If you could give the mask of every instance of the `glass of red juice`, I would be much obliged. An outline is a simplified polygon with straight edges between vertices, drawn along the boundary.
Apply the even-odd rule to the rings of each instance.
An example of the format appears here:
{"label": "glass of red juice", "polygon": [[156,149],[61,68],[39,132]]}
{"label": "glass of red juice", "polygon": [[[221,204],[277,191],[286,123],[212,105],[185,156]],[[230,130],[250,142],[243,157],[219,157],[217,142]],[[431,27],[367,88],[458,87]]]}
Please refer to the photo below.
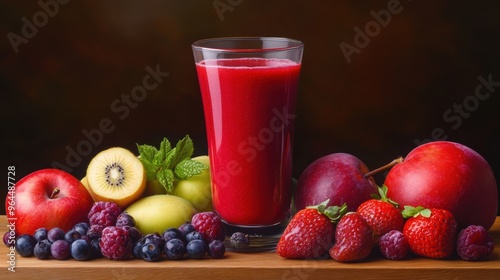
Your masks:
{"label": "glass of red juice", "polygon": [[297,90],[303,50],[303,43],[294,39],[271,37],[231,37],[199,40],[192,45],[203,103],[212,183],[212,196],[214,209],[225,225],[227,237],[236,232],[242,232],[250,235],[250,243],[247,249],[273,248],[291,215],[292,177],[292,149]]}

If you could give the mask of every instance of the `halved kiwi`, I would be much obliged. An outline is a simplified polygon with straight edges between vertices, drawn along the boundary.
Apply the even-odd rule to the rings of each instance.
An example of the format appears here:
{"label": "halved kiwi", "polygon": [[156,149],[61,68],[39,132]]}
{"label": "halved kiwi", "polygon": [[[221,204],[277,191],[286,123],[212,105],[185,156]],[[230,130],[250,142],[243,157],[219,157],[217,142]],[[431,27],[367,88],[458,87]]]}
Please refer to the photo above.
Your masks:
{"label": "halved kiwi", "polygon": [[146,177],[144,168],[141,162],[133,153],[126,149],[121,147],[113,147],[100,152],[90,162],[87,169],[86,178],[92,194],[95,201],[112,201],[119,205],[122,209],[141,197],[146,185]]}

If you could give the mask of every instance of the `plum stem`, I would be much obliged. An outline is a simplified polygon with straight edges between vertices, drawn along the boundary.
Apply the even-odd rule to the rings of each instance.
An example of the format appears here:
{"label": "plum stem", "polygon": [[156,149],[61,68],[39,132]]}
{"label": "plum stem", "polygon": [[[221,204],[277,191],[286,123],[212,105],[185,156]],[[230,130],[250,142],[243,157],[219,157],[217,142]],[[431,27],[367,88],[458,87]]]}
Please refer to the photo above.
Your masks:
{"label": "plum stem", "polygon": [[367,178],[376,174],[380,172],[388,169],[394,166],[399,163],[403,162],[404,158],[402,157],[398,157],[389,163],[385,165],[368,172],[365,174],[364,175],[365,178]]}
{"label": "plum stem", "polygon": [[59,188],[55,188],[51,194],[50,199],[54,199],[57,195],[58,194],[60,193],[60,189]]}

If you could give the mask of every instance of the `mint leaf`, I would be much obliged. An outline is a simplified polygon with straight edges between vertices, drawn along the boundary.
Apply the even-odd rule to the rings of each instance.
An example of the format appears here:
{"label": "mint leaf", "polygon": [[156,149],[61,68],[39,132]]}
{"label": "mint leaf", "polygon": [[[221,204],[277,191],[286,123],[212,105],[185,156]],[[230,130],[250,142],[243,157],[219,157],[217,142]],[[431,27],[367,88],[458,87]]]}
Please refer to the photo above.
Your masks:
{"label": "mint leaf", "polygon": [[156,179],[157,177],[157,168],[155,165],[148,161],[142,160],[140,158],[140,160],[143,164],[146,174],[146,179],[151,181]]}
{"label": "mint leaf", "polygon": [[174,172],[178,179],[185,179],[190,177],[194,175],[197,175],[201,174],[203,170],[208,168],[209,167],[200,162],[195,160],[188,159],[180,162],[175,166]]}
{"label": "mint leaf", "polygon": [[188,134],[184,138],[177,142],[176,146],[173,149],[170,142],[166,137],[161,141],[159,149],[153,146],[147,145],[137,145],[139,153],[139,158],[143,165],[146,171],[146,178],[151,181],[157,180],[165,188],[167,192],[172,192],[174,187],[174,182],[177,180],[185,179],[201,173],[204,168],[209,168],[202,163],[190,159],[194,151],[194,145]]}
{"label": "mint leaf", "polygon": [[155,180],[156,178],[157,167],[152,162],[155,154],[158,152],[156,148],[152,146],[146,145],[137,145],[140,154],[138,158],[142,163],[144,167],[146,174],[146,178],[149,180]]}
{"label": "mint leaf", "polygon": [[141,159],[146,160],[152,162],[155,155],[158,151],[154,146],[146,145],[137,145],[140,156]]}
{"label": "mint leaf", "polygon": [[160,144],[160,147],[157,153],[154,158],[154,159],[153,163],[159,166],[163,165],[167,156],[167,154],[171,151],[171,147],[170,143],[167,138],[164,138]]}
{"label": "mint leaf", "polygon": [[157,174],[157,179],[162,186],[164,186],[167,191],[168,192],[174,191],[173,190],[174,186],[173,181],[174,183],[174,173],[172,170],[168,169],[161,169]]}
{"label": "mint leaf", "polygon": [[190,159],[194,151],[194,146],[192,140],[188,137],[190,136],[186,136],[176,144],[175,151],[170,163],[171,168],[173,168],[179,163],[184,160],[189,159]]}

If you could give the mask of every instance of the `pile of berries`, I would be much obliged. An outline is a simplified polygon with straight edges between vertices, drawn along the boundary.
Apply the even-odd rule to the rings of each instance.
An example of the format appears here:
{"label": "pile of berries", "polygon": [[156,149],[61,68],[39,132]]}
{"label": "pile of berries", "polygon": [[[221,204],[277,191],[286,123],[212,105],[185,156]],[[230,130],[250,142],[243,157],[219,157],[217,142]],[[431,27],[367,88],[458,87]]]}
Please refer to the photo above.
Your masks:
{"label": "pile of berries", "polygon": [[[225,247],[223,243],[225,236],[221,221],[213,212],[204,212],[194,215],[192,219],[178,228],[170,228],[161,233],[154,233],[143,235],[135,226],[135,221],[133,217],[122,211],[118,205],[112,202],[95,202],[88,214],[89,222],[82,222],[77,224],[71,229],[66,232],[59,228],[39,228],[32,234],[22,234],[16,238],[15,247],[17,253],[24,257],[34,256],[40,259],[46,259],[50,258],[63,260],[71,257],[77,260],[86,260],[104,257],[113,260],[120,260],[136,258],[148,261],[158,261],[162,259],[173,259],[177,260],[186,258],[199,259],[208,256],[215,259],[222,258],[225,253]],[[4,243],[8,245],[8,232],[4,237]]]}
{"label": "pile of berries", "polygon": [[[399,210],[397,203],[387,198],[387,186],[379,187],[379,197],[366,201],[359,206],[355,212],[343,213],[339,207],[330,209],[326,207],[327,201],[316,207],[302,209],[293,217],[278,243],[277,250],[278,255],[287,258],[322,258],[328,255],[333,259],[340,262],[354,262],[363,260],[371,254],[374,248],[378,248],[381,254],[386,258],[395,260],[406,258],[410,253],[428,258],[441,259],[450,258],[455,252],[462,260],[473,261],[485,258],[493,252],[494,243],[492,238],[484,227],[476,225],[471,225],[458,232],[457,224],[452,213],[446,210],[437,208],[427,209],[420,207],[405,207],[404,211]],[[327,216],[328,212],[336,214],[334,219]]]}
{"label": "pile of berries", "polygon": [[198,259],[204,258],[207,255],[212,258],[217,259],[222,258],[225,253],[225,246],[223,243],[225,236],[221,221],[213,212],[202,212],[194,215],[191,221],[183,224],[177,228],[170,228],[165,230],[162,234],[156,233],[148,234],[139,239],[133,246],[132,253],[135,258],[141,258],[147,261],[157,261],[161,259],[163,254],[167,259],[176,260],[185,258]]}

